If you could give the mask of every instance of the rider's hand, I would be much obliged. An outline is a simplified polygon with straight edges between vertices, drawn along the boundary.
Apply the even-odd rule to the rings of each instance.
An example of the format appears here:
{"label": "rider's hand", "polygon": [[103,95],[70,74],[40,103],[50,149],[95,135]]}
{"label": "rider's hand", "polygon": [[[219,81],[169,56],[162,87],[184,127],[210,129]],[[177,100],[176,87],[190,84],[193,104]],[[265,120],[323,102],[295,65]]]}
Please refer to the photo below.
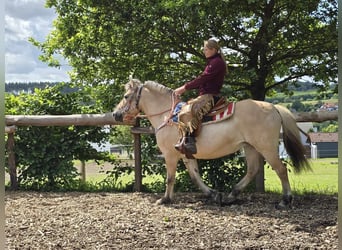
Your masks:
{"label": "rider's hand", "polygon": [[180,86],[182,87],[177,87],[179,88],[175,89],[175,91],[174,91],[177,96],[180,96],[181,95],[186,91],[185,86]]}

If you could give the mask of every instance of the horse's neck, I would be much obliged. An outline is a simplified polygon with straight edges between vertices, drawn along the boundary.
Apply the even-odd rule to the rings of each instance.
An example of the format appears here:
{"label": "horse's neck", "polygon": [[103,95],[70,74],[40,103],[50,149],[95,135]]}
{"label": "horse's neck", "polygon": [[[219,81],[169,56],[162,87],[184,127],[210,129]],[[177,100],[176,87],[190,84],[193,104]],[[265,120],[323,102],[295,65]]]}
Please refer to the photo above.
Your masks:
{"label": "horse's neck", "polygon": [[155,128],[161,125],[164,121],[169,115],[171,111],[172,105],[171,94],[163,94],[157,93],[150,91],[145,91],[142,94],[141,102],[142,110],[150,121],[153,127]]}

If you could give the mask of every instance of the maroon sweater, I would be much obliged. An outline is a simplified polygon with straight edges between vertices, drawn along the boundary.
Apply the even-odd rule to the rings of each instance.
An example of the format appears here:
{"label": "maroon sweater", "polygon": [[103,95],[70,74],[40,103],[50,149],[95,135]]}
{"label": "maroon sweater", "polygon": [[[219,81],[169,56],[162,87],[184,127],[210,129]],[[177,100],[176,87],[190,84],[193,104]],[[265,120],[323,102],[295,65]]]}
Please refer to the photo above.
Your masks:
{"label": "maroon sweater", "polygon": [[207,59],[207,64],[202,74],[193,80],[185,84],[185,90],[195,89],[199,89],[199,95],[207,94],[218,95],[220,94],[220,91],[224,81],[224,77],[226,72],[226,64],[222,59],[219,54],[217,54]]}

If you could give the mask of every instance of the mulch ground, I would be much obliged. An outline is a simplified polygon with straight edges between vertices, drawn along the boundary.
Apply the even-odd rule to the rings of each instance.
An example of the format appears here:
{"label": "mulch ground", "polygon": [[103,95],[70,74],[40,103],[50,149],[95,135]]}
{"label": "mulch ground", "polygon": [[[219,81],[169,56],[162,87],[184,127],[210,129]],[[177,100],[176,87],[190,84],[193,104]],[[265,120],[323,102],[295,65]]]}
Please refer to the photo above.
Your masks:
{"label": "mulch ground", "polygon": [[220,207],[209,203],[199,193],[175,193],[175,203],[165,206],[155,205],[155,201],[162,195],[141,193],[53,193],[11,192],[7,191],[5,196],[7,249],[142,249],[321,249],[338,249],[337,222],[337,196],[327,196],[309,195],[295,197],[293,209],[284,211],[276,210],[273,205],[282,197],[272,194],[243,194],[236,205]]}

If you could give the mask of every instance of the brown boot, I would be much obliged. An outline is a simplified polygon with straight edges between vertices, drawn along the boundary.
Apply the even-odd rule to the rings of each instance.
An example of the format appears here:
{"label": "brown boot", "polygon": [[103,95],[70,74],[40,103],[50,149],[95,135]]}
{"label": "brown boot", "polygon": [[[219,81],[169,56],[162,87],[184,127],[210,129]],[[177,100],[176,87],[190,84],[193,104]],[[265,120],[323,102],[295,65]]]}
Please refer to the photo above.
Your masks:
{"label": "brown boot", "polygon": [[190,134],[187,134],[187,136],[181,138],[177,144],[175,144],[175,149],[176,149],[182,153],[185,154],[195,154],[197,153],[196,142],[194,135]]}
{"label": "brown boot", "polygon": [[180,151],[182,153],[184,152],[185,148],[184,146],[186,137],[181,137],[175,146],[174,146],[176,150]]}
{"label": "brown boot", "polygon": [[185,147],[187,153],[191,154],[195,154],[197,153],[196,142],[195,137],[190,134],[190,135],[185,138],[185,143],[184,147]]}

